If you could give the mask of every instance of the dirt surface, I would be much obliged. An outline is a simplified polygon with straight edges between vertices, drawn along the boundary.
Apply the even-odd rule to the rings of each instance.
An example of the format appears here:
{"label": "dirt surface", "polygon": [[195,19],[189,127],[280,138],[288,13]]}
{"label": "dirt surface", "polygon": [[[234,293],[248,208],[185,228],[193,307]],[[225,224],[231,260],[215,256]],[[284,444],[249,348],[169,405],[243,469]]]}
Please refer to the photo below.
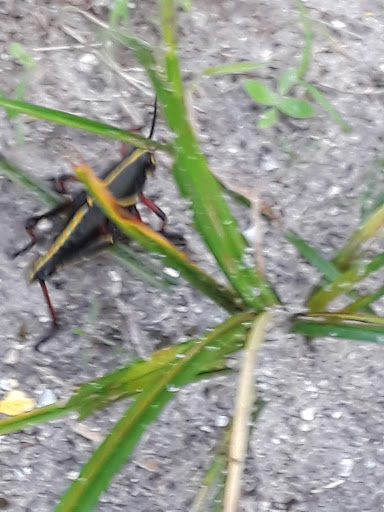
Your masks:
{"label": "dirt surface", "polygon": [[[239,186],[258,187],[261,198],[283,215],[283,223],[331,256],[357,225],[363,195],[373,182],[377,192],[384,180],[378,161],[383,151],[384,7],[379,0],[306,2],[316,23],[313,58],[308,79],[317,84],[353,129],[346,135],[319,106],[312,120],[280,120],[274,128],[262,132],[255,126],[262,110],[253,103],[242,88],[242,77],[217,77],[199,81],[191,100],[204,151],[214,171]],[[341,512],[378,512],[384,509],[384,419],[383,412],[384,353],[382,347],[328,339],[316,340],[311,352],[301,338],[287,333],[289,326],[280,321],[269,333],[256,369],[260,394],[269,403],[252,431],[240,511]],[[0,177],[2,222],[0,261],[0,394],[17,385],[41,404],[53,398],[66,398],[76,384],[100,376],[138,356],[145,356],[158,347],[199,334],[224,318],[224,313],[185,284],[168,294],[145,284],[106,254],[60,272],[50,283],[52,298],[60,313],[64,329],[37,355],[32,344],[48,324],[47,312],[38,286],[27,286],[24,276],[32,255],[11,262],[8,252],[26,242],[24,219],[42,208],[28,192]],[[125,80],[93,53],[102,39],[101,29],[67,6],[76,5],[106,21],[109,1],[72,2],[0,1],[0,89],[10,96],[25,72],[8,54],[8,43],[21,42],[36,60],[37,68],[28,79],[26,100],[128,128],[149,123],[153,95],[144,74],[127,51],[115,54],[129,78]],[[210,459],[210,451],[231,414],[235,390],[233,377],[195,384],[179,394],[141,441],[139,448],[99,503],[98,511],[176,512],[188,510]],[[271,85],[280,73],[297,62],[304,41],[294,3],[252,0],[207,2],[193,0],[191,10],[179,13],[180,54],[187,81],[193,72],[225,62],[274,60],[275,64],[254,73]],[[0,500],[6,500],[10,511],[50,511],[125,406],[120,404],[79,424],[72,417],[0,438]],[[66,160],[75,146],[97,171],[118,157],[119,143],[33,119],[9,121],[1,110],[0,150],[7,158],[43,180],[69,170]],[[263,223],[263,247],[267,271],[283,302],[298,310],[318,277],[281,235],[280,229]],[[158,170],[147,191],[169,215],[171,228],[185,233],[191,258],[213,273],[214,265],[192,230],[191,219],[169,175],[170,160],[158,154]],[[159,40],[156,2],[132,2],[130,27],[153,44]],[[73,327],[85,329],[92,309],[98,312],[87,336],[75,335]],[[250,226],[249,212],[233,206],[243,228]],[[164,141],[169,135],[161,118],[156,129],[157,140]],[[17,132],[23,132],[24,145],[17,145]],[[382,300],[375,309],[384,313]]]}

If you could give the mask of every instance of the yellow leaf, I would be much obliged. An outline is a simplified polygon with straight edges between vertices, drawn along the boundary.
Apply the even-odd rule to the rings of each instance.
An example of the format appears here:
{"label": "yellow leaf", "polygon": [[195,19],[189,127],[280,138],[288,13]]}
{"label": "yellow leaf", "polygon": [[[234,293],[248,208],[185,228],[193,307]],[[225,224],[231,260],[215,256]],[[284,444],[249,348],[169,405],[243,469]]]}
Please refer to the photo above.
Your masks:
{"label": "yellow leaf", "polygon": [[9,416],[15,416],[24,412],[32,410],[35,406],[35,401],[27,396],[24,392],[17,390],[12,390],[5,396],[4,400],[0,401],[0,412]]}

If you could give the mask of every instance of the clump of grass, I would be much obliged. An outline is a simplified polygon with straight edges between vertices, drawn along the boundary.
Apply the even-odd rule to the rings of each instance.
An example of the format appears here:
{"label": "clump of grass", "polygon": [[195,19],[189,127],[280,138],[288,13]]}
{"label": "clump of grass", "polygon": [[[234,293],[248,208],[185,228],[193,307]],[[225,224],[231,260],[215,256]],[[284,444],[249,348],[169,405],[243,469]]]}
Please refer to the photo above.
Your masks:
{"label": "clump of grass", "polygon": [[[161,256],[165,265],[175,268],[185,280],[228,312],[226,320],[201,337],[154,352],[148,360],[137,360],[92,382],[82,384],[68,400],[12,417],[0,420],[0,434],[13,432],[67,415],[75,410],[82,419],[118,400],[130,400],[126,410],[104,441],[96,450],[56,507],[56,511],[91,511],[114,476],[128,460],[148,426],[155,421],[180,387],[202,379],[209,379],[228,371],[226,357],[245,347],[249,366],[245,366],[240,374],[239,393],[235,415],[210,467],[195,501],[195,511],[202,510],[214,496],[214,510],[235,511],[241,490],[241,473],[244,462],[249,423],[255,402],[252,364],[269,328],[273,325],[274,309],[279,307],[279,301],[270,283],[249,258],[249,248],[225,200],[223,186],[211,173],[186,114],[183,82],[177,52],[175,10],[172,0],[164,0],[159,4],[164,52],[162,58],[155,58],[154,51],[148,44],[117,28],[117,20],[108,31],[108,39],[116,41],[130,49],[146,71],[162,107],[166,122],[174,134],[174,139],[164,146],[129,132],[87,119],[0,96],[0,105],[10,112],[22,113],[129,142],[145,149],[167,150],[174,159],[173,174],[181,194],[189,200],[196,228],[226,279],[226,285],[219,284],[189,259],[185,254],[147,226],[121,214],[119,206],[104,184],[83,161],[75,169],[93,199],[120,230],[138,242],[147,251]],[[383,293],[383,286],[362,297],[356,289],[357,282],[384,266],[384,258],[380,255],[364,259],[364,268],[359,262],[364,245],[384,224],[383,205],[378,203],[332,261],[328,261],[313,247],[292,231],[285,233],[286,237],[314,267],[322,273],[323,279],[307,300],[310,309],[290,318],[290,329],[307,337],[347,338],[364,342],[384,343],[384,319],[371,311],[370,307]],[[58,199],[29,176],[2,159],[0,168],[7,176],[33,190],[43,202],[52,204]],[[286,72],[279,81],[280,94],[286,94],[293,85],[302,82],[309,59],[310,33],[300,66],[293,72]],[[243,72],[256,63],[239,63],[207,72],[207,76],[220,72]],[[347,293],[350,305],[341,310],[331,310],[331,301]],[[268,89],[256,85],[259,96],[264,94],[264,101],[277,101]],[[249,207],[249,200],[236,193],[234,197]],[[159,278],[159,262],[152,277]],[[282,103],[270,104],[276,109]]]}

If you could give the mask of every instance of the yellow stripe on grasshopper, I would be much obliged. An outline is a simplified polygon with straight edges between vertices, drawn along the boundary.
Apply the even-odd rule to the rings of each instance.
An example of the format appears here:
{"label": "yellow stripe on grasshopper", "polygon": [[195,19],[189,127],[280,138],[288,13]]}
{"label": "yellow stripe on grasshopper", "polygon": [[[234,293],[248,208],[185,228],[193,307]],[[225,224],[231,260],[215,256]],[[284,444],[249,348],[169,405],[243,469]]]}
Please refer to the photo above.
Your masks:
{"label": "yellow stripe on grasshopper", "polygon": [[114,180],[117,177],[129,166],[135,162],[138,158],[147,152],[147,150],[136,148],[133,152],[118,164],[105,179],[104,182],[106,185],[110,185]]}
{"label": "yellow stripe on grasshopper", "polygon": [[138,200],[137,194],[133,194],[135,195],[128,196],[124,198],[118,199],[116,199],[116,202],[119,206],[124,207],[128,207],[136,204]]}

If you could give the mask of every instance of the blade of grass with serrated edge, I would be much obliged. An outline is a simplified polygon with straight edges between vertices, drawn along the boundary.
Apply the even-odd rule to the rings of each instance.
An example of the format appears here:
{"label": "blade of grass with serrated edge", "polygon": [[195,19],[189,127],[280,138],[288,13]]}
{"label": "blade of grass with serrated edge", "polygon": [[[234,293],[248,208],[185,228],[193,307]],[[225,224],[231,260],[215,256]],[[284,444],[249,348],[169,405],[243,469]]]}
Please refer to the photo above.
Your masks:
{"label": "blade of grass with serrated edge", "polygon": [[307,304],[311,312],[320,312],[325,311],[328,304],[339,295],[346,294],[351,291],[355,284],[379,269],[384,266],[384,254],[379,254],[369,261],[362,261],[355,264],[345,272],[340,275],[337,279],[330,284],[325,286],[309,298]]}
{"label": "blade of grass with serrated edge", "polygon": [[15,112],[26,114],[30,116],[74,128],[86,131],[106,137],[120,140],[133,145],[136,147],[144,149],[160,149],[171,153],[173,148],[169,145],[164,145],[146,138],[138,134],[79,116],[58,110],[50,109],[21,101],[10,99],[0,94],[0,106]]}
{"label": "blade of grass with serrated edge", "polygon": [[216,356],[215,351],[223,338],[235,339],[237,334],[244,329],[243,323],[246,317],[249,322],[250,316],[242,314],[234,316],[194,343],[185,354],[185,357],[166,365],[163,372],[156,382],[145,388],[134,400],[131,406],[113,428],[108,436],[83,468],[78,478],[72,485],[56,508],[55,512],[74,512],[80,510],[84,512],[91,510],[96,504],[100,495],[107,487],[113,477],[128,459],[142,435],[150,424],[157,418],[164,407],[171,400],[178,389],[195,378],[200,368],[214,361]]}
{"label": "blade of grass with serrated edge", "polygon": [[101,209],[120,230],[141,244],[146,250],[162,256],[163,263],[177,269],[185,279],[189,280],[194,286],[211,298],[218,304],[231,312],[238,311],[242,306],[241,298],[236,296],[233,291],[220,284],[196,265],[189,261],[185,253],[179,250],[160,234],[154,231],[150,227],[135,219],[122,216],[129,215],[119,206],[103,181],[95,176],[91,168],[84,161],[81,166],[75,166],[75,171],[79,179],[84,183],[90,194],[97,202]]}
{"label": "blade of grass with serrated edge", "polygon": [[343,248],[339,252],[333,260],[333,264],[340,270],[346,270],[354,258],[358,249],[363,243],[374,235],[384,224],[384,205],[381,205],[378,209],[373,212],[361,225],[354,233]]}
{"label": "blade of grass with serrated edge", "polygon": [[380,344],[384,344],[384,327],[376,324],[374,325],[359,323],[336,322],[307,320],[302,318],[294,322],[291,328],[291,332],[298,333],[310,338],[319,337],[325,337],[340,338],[358,341],[379,343]]}
{"label": "blade of grass with serrated edge", "polygon": [[176,135],[175,146],[175,164],[173,168],[174,175],[182,194],[190,200],[194,215],[195,225],[233,287],[241,294],[247,304],[257,310],[277,302],[275,295],[266,281],[248,261],[246,252],[247,246],[223,197],[219,186],[210,171],[192,129],[187,120],[185,106],[181,90],[181,78],[175,48],[173,26],[173,3],[165,0],[161,4],[163,32],[165,41],[168,42],[166,49],[166,58],[167,80],[160,76],[150,47],[134,38],[114,32],[116,39],[132,48],[136,57],[145,68],[154,86],[158,98],[161,103],[169,125]]}

